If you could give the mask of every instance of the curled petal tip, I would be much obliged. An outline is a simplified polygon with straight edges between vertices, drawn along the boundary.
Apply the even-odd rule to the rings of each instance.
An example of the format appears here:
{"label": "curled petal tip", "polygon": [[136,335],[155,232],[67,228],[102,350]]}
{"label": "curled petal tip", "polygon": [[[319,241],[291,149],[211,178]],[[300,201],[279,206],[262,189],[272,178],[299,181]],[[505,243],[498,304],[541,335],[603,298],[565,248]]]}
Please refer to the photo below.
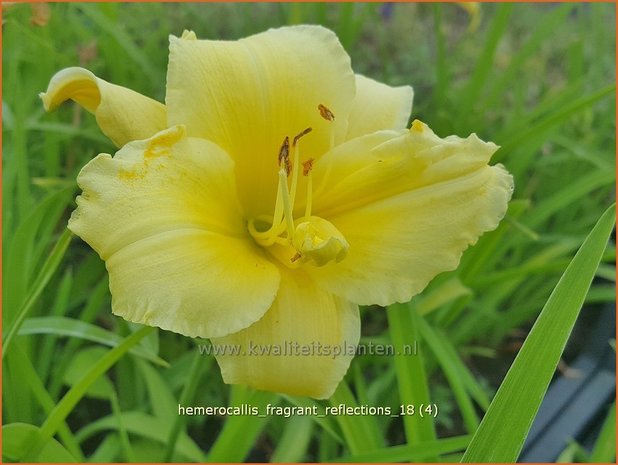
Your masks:
{"label": "curled petal tip", "polygon": [[51,78],[46,92],[40,94],[45,110],[51,112],[67,100],[73,100],[94,115],[102,131],[119,147],[133,140],[147,139],[166,127],[166,110],[164,105],[129,89],[109,83],[99,78],[87,69],[76,67],[62,69]]}
{"label": "curled petal tip", "polygon": [[39,97],[42,99],[45,110],[49,112],[54,110],[63,103],[70,99],[74,100],[93,114],[100,103],[100,93],[98,88],[96,76],[86,69],[77,67],[70,67],[62,70],[55,74],[50,81],[46,92],[39,93]]}
{"label": "curled petal tip", "polygon": [[160,132],[150,139],[146,148],[144,155],[147,158],[157,157],[163,154],[167,154],[174,145],[184,138],[186,134],[186,130],[184,125],[177,125]]}

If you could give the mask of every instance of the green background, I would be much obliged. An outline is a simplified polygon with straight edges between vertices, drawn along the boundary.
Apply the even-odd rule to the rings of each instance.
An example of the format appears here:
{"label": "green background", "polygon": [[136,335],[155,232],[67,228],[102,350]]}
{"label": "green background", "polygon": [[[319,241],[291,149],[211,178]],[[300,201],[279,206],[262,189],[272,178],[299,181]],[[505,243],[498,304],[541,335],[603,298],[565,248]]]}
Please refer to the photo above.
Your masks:
{"label": "green background", "polygon": [[[465,460],[514,460],[547,383],[551,377],[581,303],[585,299],[581,336],[573,338],[564,356],[568,363],[585,342],[586,328],[604,303],[615,301],[615,245],[604,248],[612,225],[611,210],[603,217],[549,303],[547,299],[587,235],[613,201],[615,181],[615,4],[483,4],[475,16],[455,4],[75,4],[51,4],[48,24],[33,26],[31,5],[3,6],[3,415],[5,460],[62,461],[458,461],[476,433]],[[515,177],[516,190],[505,221],[466,252],[458,270],[438,276],[418,298],[405,305],[362,309],[362,343],[420,344],[418,357],[357,356],[331,402],[318,402],[224,385],[214,359],[200,356],[194,340],[160,330],[140,329],[112,315],[104,264],[87,245],[63,232],[78,190],[75,181],[79,169],[99,152],[115,153],[112,145],[100,132],[92,116],[72,104],[46,115],[37,96],[55,72],[67,66],[84,66],[102,78],[164,101],[168,35],[192,28],[201,39],[235,39],[279,25],[316,22],[334,30],[352,58],[353,70],[392,85],[412,84],[416,92],[412,117],[425,121],[439,136],[477,134],[502,146],[492,161],[503,163]],[[283,406],[367,405],[392,406],[427,403],[439,406],[438,417],[292,417],[178,417],[178,404],[208,406],[273,403]],[[615,420],[610,416],[591,454],[572,442],[562,456],[571,461],[613,461]],[[529,351],[518,360],[480,429],[479,424],[534,320],[545,306],[544,318],[529,336]],[[508,412],[511,426],[500,420]],[[505,455],[491,455],[498,447]]]}

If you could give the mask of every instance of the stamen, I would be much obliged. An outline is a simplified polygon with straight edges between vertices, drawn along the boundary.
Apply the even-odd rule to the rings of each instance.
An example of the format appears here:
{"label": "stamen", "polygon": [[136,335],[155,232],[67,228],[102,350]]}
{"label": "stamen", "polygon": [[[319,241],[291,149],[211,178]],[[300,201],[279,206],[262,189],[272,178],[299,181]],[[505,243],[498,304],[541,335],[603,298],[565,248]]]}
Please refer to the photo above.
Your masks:
{"label": "stamen", "polygon": [[302,163],[303,165],[303,176],[308,176],[308,175],[311,171],[313,167],[314,158],[310,158]]}
{"label": "stamen", "polygon": [[293,147],[295,147],[296,146],[299,139],[312,131],[312,129],[313,128],[309,127],[303,130],[303,131],[295,136],[293,140]]}
{"label": "stamen", "polygon": [[[348,246],[341,234],[327,221],[311,216],[313,191],[312,174],[315,161],[312,157],[301,162],[299,144],[300,139],[313,130],[309,126],[292,138],[285,137],[278,154],[278,183],[275,207],[272,215],[259,215],[248,220],[248,228],[256,243],[264,247],[269,247],[276,244],[272,251],[280,260],[293,269],[310,260],[315,266],[322,266],[332,260],[340,261],[346,255]],[[305,215],[298,219],[298,226],[294,220],[294,204],[299,181],[301,163],[302,165],[302,175],[307,178],[307,189]],[[334,114],[323,105],[319,105],[320,114],[331,123],[334,119]],[[334,131],[331,125],[331,150],[334,143]],[[294,150],[294,154],[290,154],[290,141]],[[290,246],[295,254],[290,253]],[[266,226],[272,220],[270,227]]]}
{"label": "stamen", "polygon": [[325,106],[323,104],[319,104],[318,107],[321,117],[327,120],[332,121],[335,119],[335,115]]}
{"label": "stamen", "polygon": [[[280,229],[283,219],[284,207],[282,203],[282,186],[279,184],[276,198],[275,207],[272,219],[271,227],[265,231],[258,231],[255,225],[255,220],[253,219],[249,221],[248,225],[249,231],[253,237],[260,242],[261,245],[268,246],[272,245],[275,241],[275,238],[281,233]],[[284,169],[288,176],[290,171],[289,150],[289,137],[286,136],[283,142],[278,155],[278,164],[280,168]],[[287,192],[287,183],[285,189]]]}
{"label": "stamen", "polygon": [[290,166],[289,153],[289,138],[290,137],[286,136],[280,149],[278,157],[278,164],[279,168],[284,167],[287,175],[289,175],[291,170]]}

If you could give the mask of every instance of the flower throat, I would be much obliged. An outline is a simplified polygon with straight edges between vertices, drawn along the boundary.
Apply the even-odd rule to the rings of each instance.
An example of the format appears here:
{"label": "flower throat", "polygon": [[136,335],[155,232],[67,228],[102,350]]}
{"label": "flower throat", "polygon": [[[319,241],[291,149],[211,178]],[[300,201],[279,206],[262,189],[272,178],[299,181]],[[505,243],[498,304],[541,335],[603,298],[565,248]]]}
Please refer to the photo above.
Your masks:
{"label": "flower throat", "polygon": [[[249,220],[248,227],[250,233],[258,245],[269,249],[282,263],[291,268],[296,268],[303,264],[308,263],[317,266],[322,266],[332,261],[339,262],[347,255],[349,245],[343,236],[332,223],[318,216],[312,216],[312,174],[314,159],[309,158],[301,162],[300,153],[300,139],[311,132],[312,128],[308,127],[295,136],[292,141],[293,157],[290,161],[290,139],[286,136],[278,153],[278,187],[273,215],[260,215]],[[296,199],[301,165],[302,163],[302,175],[307,178],[306,204],[304,216],[294,219],[293,212]],[[328,108],[321,104],[317,107],[323,119],[333,123],[335,116]],[[331,125],[330,150],[334,148],[334,131]],[[271,224],[267,230],[259,230],[255,224]]]}

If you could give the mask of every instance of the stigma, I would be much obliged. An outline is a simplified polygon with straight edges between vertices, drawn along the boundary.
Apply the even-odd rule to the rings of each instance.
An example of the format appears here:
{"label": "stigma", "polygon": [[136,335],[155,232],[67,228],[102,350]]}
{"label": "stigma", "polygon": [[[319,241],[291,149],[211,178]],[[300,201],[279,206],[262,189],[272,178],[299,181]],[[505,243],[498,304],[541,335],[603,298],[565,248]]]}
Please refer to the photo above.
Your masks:
{"label": "stigma", "polygon": [[[323,218],[312,215],[312,206],[313,184],[312,173],[315,159],[310,157],[302,158],[300,149],[301,139],[312,132],[312,127],[307,127],[294,136],[290,145],[290,136],[285,137],[277,155],[277,194],[272,216],[261,215],[248,221],[248,230],[257,244],[267,249],[278,259],[289,268],[297,268],[304,264],[323,266],[331,262],[339,262],[345,258],[349,248],[349,244],[333,224]],[[294,216],[300,175],[306,179],[306,189],[304,215]],[[323,105],[319,105],[318,110],[323,118],[331,122],[335,119],[333,113]],[[331,131],[331,150],[334,142],[333,131]]]}

